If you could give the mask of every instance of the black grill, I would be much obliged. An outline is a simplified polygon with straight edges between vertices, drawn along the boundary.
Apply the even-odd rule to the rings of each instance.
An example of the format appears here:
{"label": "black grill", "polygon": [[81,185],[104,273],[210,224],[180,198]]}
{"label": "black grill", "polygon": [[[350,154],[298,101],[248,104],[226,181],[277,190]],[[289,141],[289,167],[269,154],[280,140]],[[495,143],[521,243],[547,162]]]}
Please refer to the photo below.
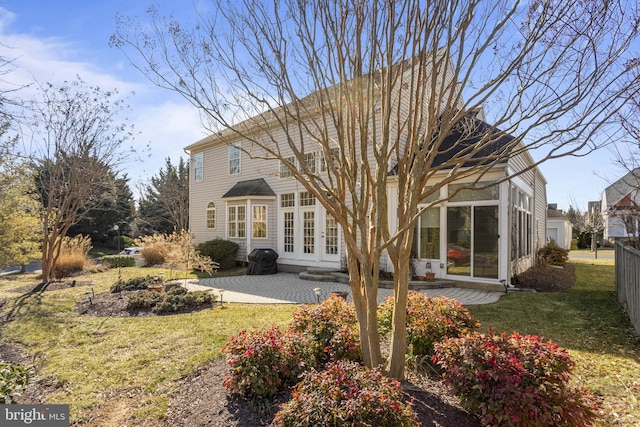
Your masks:
{"label": "black grill", "polygon": [[279,255],[274,250],[270,249],[253,249],[247,257],[248,261],[247,271],[247,275],[254,275],[273,274],[277,273],[277,265],[276,261]]}

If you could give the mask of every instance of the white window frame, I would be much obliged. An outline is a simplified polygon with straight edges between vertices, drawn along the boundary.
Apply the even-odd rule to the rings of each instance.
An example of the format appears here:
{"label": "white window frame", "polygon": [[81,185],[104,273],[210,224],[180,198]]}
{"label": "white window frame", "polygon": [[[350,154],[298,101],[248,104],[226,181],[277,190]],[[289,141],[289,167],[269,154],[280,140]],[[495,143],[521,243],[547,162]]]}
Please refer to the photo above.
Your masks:
{"label": "white window frame", "polygon": [[215,229],[216,227],[216,207],[214,202],[210,201],[207,206],[206,213],[206,228],[209,229]]}
{"label": "white window frame", "polygon": [[306,152],[303,156],[304,163],[303,165],[303,169],[304,173],[313,174],[315,174],[317,170],[317,153],[315,152]]}
{"label": "white window frame", "polygon": [[241,173],[241,151],[240,144],[229,145],[228,159],[229,167],[229,175],[235,175]]}
{"label": "white window frame", "polygon": [[[228,237],[230,238],[239,239],[246,238],[246,205],[232,205],[227,208],[228,215],[227,219],[228,229]],[[240,215],[240,208],[244,209],[244,213],[242,217]],[[240,225],[243,224],[242,233],[241,232]],[[231,227],[233,223],[234,227]]]}
{"label": "white window frame", "polygon": [[203,180],[203,153],[201,152],[202,153],[197,153],[193,155],[193,166],[194,174],[193,176],[194,182],[199,182]]}
{"label": "white window frame", "polygon": [[[288,178],[293,177],[293,173],[286,165],[284,161],[280,161],[280,168],[279,177],[282,178]],[[295,167],[296,164],[294,156],[290,156],[283,159],[283,160],[287,161],[293,165]]]}
{"label": "white window frame", "polygon": [[[252,205],[252,239],[268,239],[268,209],[267,205],[260,204]],[[256,224],[263,224],[264,235],[257,235],[260,230],[256,228]],[[258,217],[255,215],[258,214]],[[259,210],[259,212],[255,211]]]}

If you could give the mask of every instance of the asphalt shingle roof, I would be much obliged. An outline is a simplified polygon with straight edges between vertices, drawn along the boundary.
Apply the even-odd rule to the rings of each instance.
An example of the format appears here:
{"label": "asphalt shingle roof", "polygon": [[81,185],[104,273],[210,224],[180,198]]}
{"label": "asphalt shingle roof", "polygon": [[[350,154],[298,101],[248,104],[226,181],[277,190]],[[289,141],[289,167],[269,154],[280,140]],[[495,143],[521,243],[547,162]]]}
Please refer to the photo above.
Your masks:
{"label": "asphalt shingle roof", "polygon": [[250,196],[277,196],[263,178],[256,179],[237,182],[233,187],[221,197],[224,198]]}

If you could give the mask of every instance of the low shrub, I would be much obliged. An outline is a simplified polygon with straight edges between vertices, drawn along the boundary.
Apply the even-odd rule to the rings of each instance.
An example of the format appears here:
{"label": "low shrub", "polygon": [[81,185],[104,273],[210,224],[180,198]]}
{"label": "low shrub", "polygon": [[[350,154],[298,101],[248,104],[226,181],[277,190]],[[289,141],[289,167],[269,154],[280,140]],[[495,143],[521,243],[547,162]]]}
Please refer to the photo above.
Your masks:
{"label": "low shrub", "polygon": [[204,305],[210,306],[217,298],[211,293],[206,291],[201,291],[189,292],[186,288],[180,287],[175,287],[165,293],[143,290],[135,293],[130,296],[127,306],[128,309],[149,309],[155,313],[160,314],[175,313],[200,307]]}
{"label": "low shrub", "polygon": [[129,236],[123,235],[121,237],[120,247],[124,248],[131,247],[135,246],[135,240]]}
{"label": "low shrub", "polygon": [[293,319],[290,325],[290,330],[307,335],[311,343],[312,349],[315,355],[317,366],[321,366],[331,360],[346,359],[357,361],[361,361],[361,353],[359,341],[359,333],[355,308],[352,304],[337,296],[331,296],[319,305],[306,304],[293,314]]}
{"label": "low shrub", "polygon": [[31,368],[20,364],[14,364],[0,359],[0,404],[16,404],[14,397],[30,383],[31,375]]}
{"label": "low shrub", "polygon": [[101,259],[102,264],[108,265],[110,268],[127,267],[133,267],[135,264],[135,260],[134,256],[128,255],[110,255],[104,256]]}
{"label": "low shrub", "polygon": [[120,279],[113,284],[110,289],[111,293],[115,293],[123,291],[146,290],[148,286],[154,284],[158,283],[154,277],[148,275],[144,277],[138,277],[130,279],[126,281]]}
{"label": "low shrub", "polygon": [[466,408],[478,414],[483,425],[502,426],[579,426],[592,425],[597,417],[594,400],[586,391],[573,388],[568,384],[574,364],[567,351],[550,341],[545,342],[536,336],[522,336],[516,333],[496,336],[491,329],[488,334],[472,333],[456,338],[450,338],[436,344],[433,361],[446,370],[444,374],[445,382],[452,386],[455,393]]}
{"label": "low shrub", "polygon": [[369,370],[354,362],[341,361],[328,364],[322,372],[313,371],[303,374],[303,380],[296,385],[293,391],[291,400],[283,405],[274,418],[274,423],[280,427],[325,426],[384,426],[388,427],[399,426],[419,426],[410,404],[402,402],[403,392],[399,382],[383,375],[379,369]]}
{"label": "low shrub", "polygon": [[310,367],[312,357],[308,349],[308,342],[305,337],[291,331],[285,332],[274,326],[265,331],[253,330],[244,330],[229,339],[222,351],[226,358],[231,370],[226,376],[223,383],[229,391],[240,394],[257,402],[276,396],[282,390],[296,382],[300,374]]}
{"label": "low shrub", "polygon": [[540,261],[544,264],[549,264],[559,266],[564,266],[568,261],[569,254],[569,250],[564,249],[560,247],[552,240],[547,244],[543,247],[538,250],[538,256]]}
{"label": "low shrub", "polygon": [[202,256],[207,256],[219,264],[220,269],[230,269],[236,266],[237,261],[236,258],[239,247],[239,245],[232,241],[218,238],[213,240],[207,241],[198,245],[197,248]]}
{"label": "low shrub", "polygon": [[[464,306],[455,300],[444,297],[430,297],[418,292],[409,292],[408,296],[406,325],[407,341],[412,356],[432,356],[434,351],[433,344],[445,338],[456,337],[463,333],[478,329],[480,325],[470,314]],[[379,331],[382,336],[389,334],[392,327],[393,305],[393,299],[389,296],[380,306],[378,311]]]}
{"label": "low shrub", "polygon": [[216,298],[211,292],[205,291],[196,291],[190,292],[186,289],[181,287],[176,287],[165,293],[163,298],[152,309],[152,311],[159,314],[174,313],[183,311],[207,305],[209,306],[215,302]]}
{"label": "low shrub", "polygon": [[138,309],[142,309],[146,310],[154,308],[155,306],[163,300],[163,294],[153,291],[142,290],[131,295],[127,305],[127,309],[133,310]]}

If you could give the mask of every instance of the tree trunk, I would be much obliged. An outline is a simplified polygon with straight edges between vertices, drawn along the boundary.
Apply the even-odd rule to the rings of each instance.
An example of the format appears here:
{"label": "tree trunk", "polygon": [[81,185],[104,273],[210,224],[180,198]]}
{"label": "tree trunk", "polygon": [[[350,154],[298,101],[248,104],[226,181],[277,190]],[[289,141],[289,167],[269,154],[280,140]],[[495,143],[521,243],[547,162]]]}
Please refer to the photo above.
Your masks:
{"label": "tree trunk", "polygon": [[378,282],[372,277],[366,277],[367,269],[361,268],[357,258],[348,247],[347,250],[347,259],[351,292],[358,320],[361,349],[364,363],[368,367],[372,368],[382,365],[382,357],[380,347],[380,343],[377,320],[377,290]]}
{"label": "tree trunk", "polygon": [[404,379],[406,348],[406,310],[408,297],[409,271],[409,260],[408,253],[404,254],[400,253],[400,256],[394,264],[394,301],[392,321],[391,344],[389,357],[387,363],[387,371],[389,376],[400,380]]}

